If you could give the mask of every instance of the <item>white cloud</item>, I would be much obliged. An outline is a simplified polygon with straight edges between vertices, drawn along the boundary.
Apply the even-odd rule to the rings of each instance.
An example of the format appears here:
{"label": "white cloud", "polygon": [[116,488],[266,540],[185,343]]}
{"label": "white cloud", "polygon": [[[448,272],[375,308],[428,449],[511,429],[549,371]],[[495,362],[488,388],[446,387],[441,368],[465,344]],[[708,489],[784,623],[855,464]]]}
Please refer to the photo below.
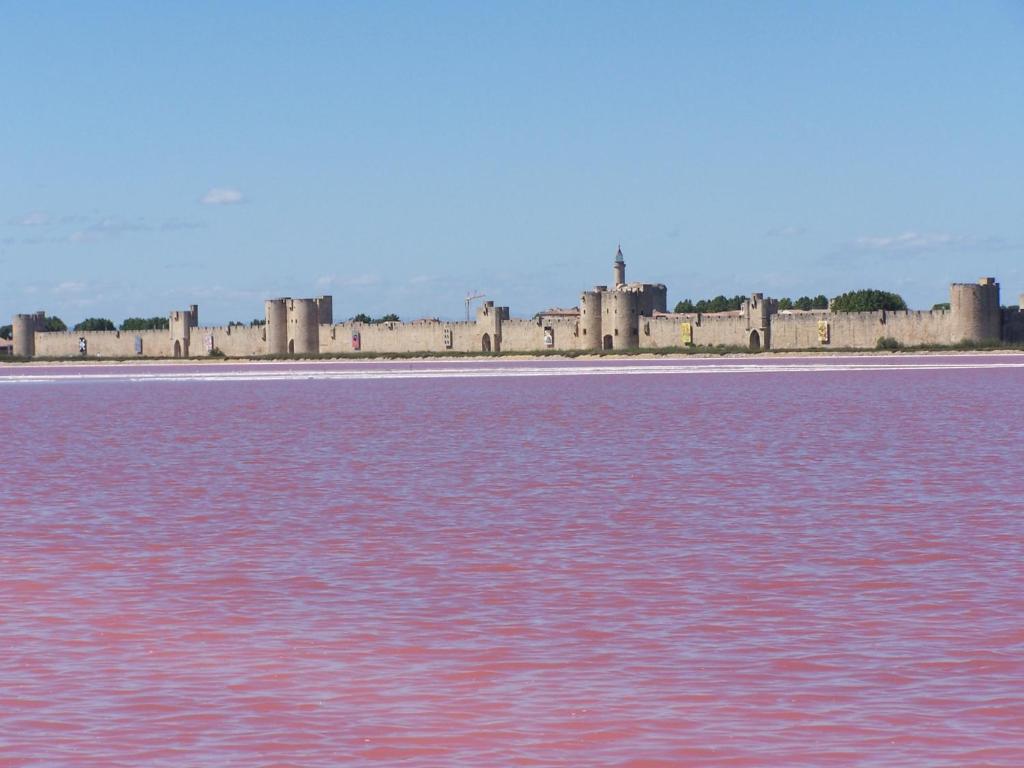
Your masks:
{"label": "white cloud", "polygon": [[204,194],[200,200],[201,203],[207,205],[224,205],[237,204],[243,202],[245,198],[240,190],[228,187],[215,187],[210,189]]}

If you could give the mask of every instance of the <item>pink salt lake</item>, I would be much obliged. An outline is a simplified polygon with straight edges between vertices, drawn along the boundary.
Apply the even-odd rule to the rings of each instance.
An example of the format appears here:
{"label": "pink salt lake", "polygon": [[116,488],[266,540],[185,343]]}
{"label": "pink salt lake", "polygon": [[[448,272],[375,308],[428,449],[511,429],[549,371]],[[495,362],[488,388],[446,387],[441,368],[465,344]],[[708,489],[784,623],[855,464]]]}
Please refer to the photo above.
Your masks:
{"label": "pink salt lake", "polygon": [[0,766],[863,766],[1019,766],[1024,764],[1024,409],[1024,356],[611,361],[0,367],[5,439],[0,517]]}

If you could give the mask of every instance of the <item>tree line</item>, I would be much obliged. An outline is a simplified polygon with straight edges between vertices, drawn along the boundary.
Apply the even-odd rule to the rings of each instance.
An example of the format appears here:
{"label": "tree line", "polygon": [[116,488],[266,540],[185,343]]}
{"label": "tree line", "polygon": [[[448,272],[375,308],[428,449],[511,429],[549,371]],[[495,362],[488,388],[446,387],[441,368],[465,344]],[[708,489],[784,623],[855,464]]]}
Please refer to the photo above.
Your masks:
{"label": "tree line", "polygon": [[[778,310],[796,310],[829,309],[834,312],[891,311],[907,310],[907,305],[899,294],[873,289],[864,289],[845,293],[835,297],[830,301],[823,293],[814,297],[802,296],[796,299],[782,298],[778,300]],[[729,297],[720,295],[710,299],[702,299],[695,302],[689,299],[678,302],[675,308],[675,313],[712,313],[739,310],[747,297],[740,295]]]}
{"label": "tree line", "polygon": [[355,322],[367,324],[377,324],[389,322],[400,322],[400,318],[397,314],[389,313],[375,319],[364,313],[359,313],[351,318],[349,322]]}
{"label": "tree line", "polygon": [[72,330],[77,331],[128,331],[161,330],[169,329],[169,318],[165,316],[158,316],[149,318],[133,317],[127,318],[117,327],[109,318],[90,317],[74,325]]}
{"label": "tree line", "polygon": [[[134,317],[126,318],[118,327],[108,318],[89,317],[74,325],[72,331],[133,331],[169,329],[169,319],[165,317],[156,317],[146,318]],[[58,332],[69,331],[66,323],[57,316],[45,316],[41,330],[48,332]],[[13,325],[2,325],[0,329],[0,338],[10,340],[13,336]]]}

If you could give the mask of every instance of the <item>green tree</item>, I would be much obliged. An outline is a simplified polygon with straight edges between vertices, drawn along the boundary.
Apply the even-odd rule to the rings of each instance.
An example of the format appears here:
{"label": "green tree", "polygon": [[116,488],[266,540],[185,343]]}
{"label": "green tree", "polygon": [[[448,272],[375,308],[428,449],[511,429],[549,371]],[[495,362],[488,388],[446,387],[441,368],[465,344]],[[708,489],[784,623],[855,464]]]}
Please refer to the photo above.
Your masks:
{"label": "green tree", "polygon": [[781,311],[784,310],[789,310],[793,309],[793,303],[792,299],[788,298],[782,298],[778,300],[777,308]]}
{"label": "green tree", "polygon": [[74,331],[114,331],[116,328],[112,321],[106,318],[87,318],[74,326]]}
{"label": "green tree", "polygon": [[677,303],[675,312],[702,313],[712,313],[738,310],[746,298],[741,295],[727,297],[723,295],[719,295],[711,299],[701,299],[696,302],[686,299]]}
{"label": "green tree", "polygon": [[400,322],[400,319],[398,315],[393,313],[386,314],[379,318],[374,319],[365,313],[360,313],[351,318],[350,322],[369,324],[379,324],[389,322]]}
{"label": "green tree", "polygon": [[943,302],[941,303],[937,303],[933,305],[932,310],[950,310],[950,302]]}
{"label": "green tree", "polygon": [[902,297],[894,293],[873,289],[864,289],[841,294],[833,299],[831,306],[832,312],[859,312],[884,310],[893,311],[907,310],[907,306]]}
{"label": "green tree", "polygon": [[812,299],[808,296],[802,296],[795,300],[793,304],[794,308],[804,311],[807,311],[811,309],[813,305]]}
{"label": "green tree", "polygon": [[828,298],[822,294],[818,294],[812,301],[812,309],[828,309],[829,305]]}
{"label": "green tree", "polygon": [[249,326],[252,327],[258,327],[265,326],[266,322],[265,318],[257,318],[250,321]]}
{"label": "green tree", "polygon": [[[59,317],[53,316],[46,316],[44,319],[42,330],[48,332],[61,332],[67,330],[67,326]],[[4,325],[0,327],[0,338],[11,340],[13,337],[13,329],[12,325]]]}
{"label": "green tree", "polygon": [[169,318],[165,316],[159,317],[148,318],[134,317],[127,318],[120,324],[120,331],[164,330],[169,328]]}

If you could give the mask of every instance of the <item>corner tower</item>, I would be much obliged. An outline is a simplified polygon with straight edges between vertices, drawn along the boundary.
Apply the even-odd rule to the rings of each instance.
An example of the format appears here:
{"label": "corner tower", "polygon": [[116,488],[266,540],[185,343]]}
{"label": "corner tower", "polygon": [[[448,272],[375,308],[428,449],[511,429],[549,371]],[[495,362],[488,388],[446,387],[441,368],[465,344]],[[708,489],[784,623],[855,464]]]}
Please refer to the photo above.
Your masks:
{"label": "corner tower", "polygon": [[625,264],[620,244],[617,250],[613,264],[613,288],[617,288],[625,284]]}

